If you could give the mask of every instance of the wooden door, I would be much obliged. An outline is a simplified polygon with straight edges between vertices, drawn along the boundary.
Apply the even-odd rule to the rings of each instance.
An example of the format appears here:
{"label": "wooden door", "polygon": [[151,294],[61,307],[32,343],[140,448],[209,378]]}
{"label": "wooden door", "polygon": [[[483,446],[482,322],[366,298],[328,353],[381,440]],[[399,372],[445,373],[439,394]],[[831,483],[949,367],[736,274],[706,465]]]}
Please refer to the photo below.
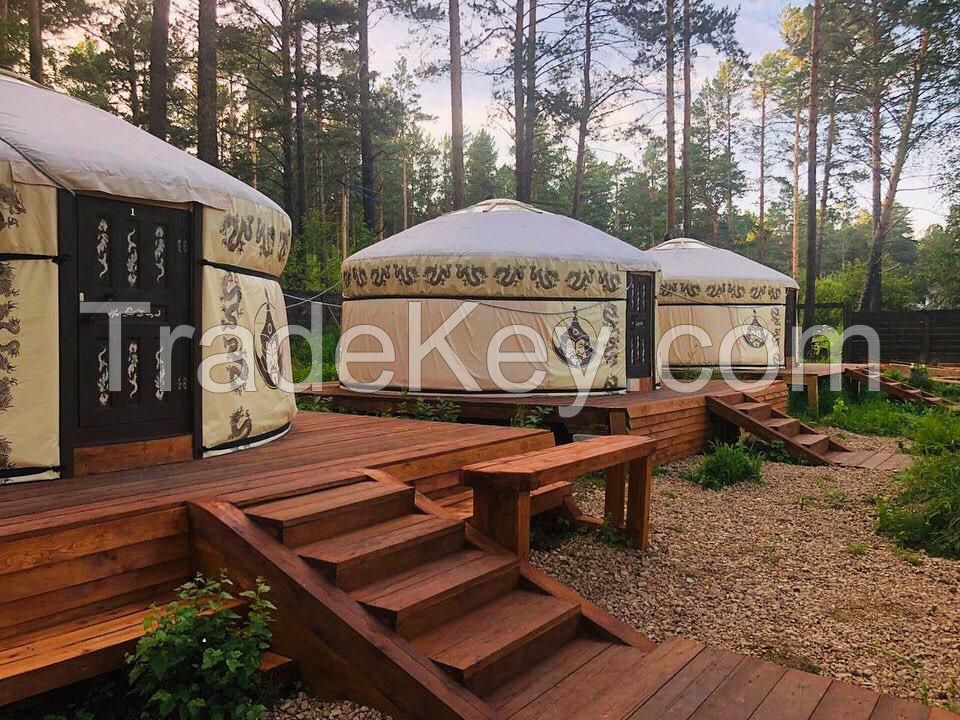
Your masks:
{"label": "wooden door", "polygon": [[[78,432],[81,442],[120,442],[177,435],[189,432],[192,426],[191,401],[191,340],[184,339],[162,344],[163,330],[191,324],[190,271],[190,213],[181,210],[88,197],[78,198],[77,265],[80,308],[78,331]],[[120,319],[118,362],[110,364],[110,316]]]}
{"label": "wooden door", "polygon": [[654,346],[653,329],[654,324],[653,311],[653,287],[654,275],[645,273],[627,273],[627,293],[626,370],[628,378],[650,378],[653,374],[653,360]]}

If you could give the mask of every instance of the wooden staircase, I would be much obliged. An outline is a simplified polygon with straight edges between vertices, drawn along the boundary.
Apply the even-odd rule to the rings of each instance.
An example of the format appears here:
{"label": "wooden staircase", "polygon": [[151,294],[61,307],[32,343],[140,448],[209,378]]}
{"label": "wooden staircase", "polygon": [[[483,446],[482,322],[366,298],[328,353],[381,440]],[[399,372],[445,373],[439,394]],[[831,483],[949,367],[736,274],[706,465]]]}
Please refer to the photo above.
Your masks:
{"label": "wooden staircase", "polygon": [[[678,638],[655,644],[494,543],[422,495],[375,472],[376,478],[240,509],[223,501],[205,501],[189,504],[194,561],[204,572],[225,566],[245,584],[263,576],[278,607],[273,646],[296,659],[306,682],[322,697],[350,699],[375,707],[400,720],[528,718],[541,720],[742,717],[833,718],[832,710],[856,704],[864,719],[875,717],[885,699],[867,691]],[[823,702],[826,715],[813,712]]]}
{"label": "wooden staircase", "polygon": [[766,403],[740,392],[733,392],[707,396],[707,408],[719,418],[767,442],[780,442],[791,455],[811,464],[897,470],[902,469],[910,462],[906,456],[886,451],[852,451],[835,440]]}
{"label": "wooden staircase", "polygon": [[960,411],[960,405],[935,394],[928,392],[904,382],[894,380],[885,376],[873,367],[859,367],[857,368],[844,368],[844,375],[853,382],[863,387],[872,382],[876,383],[881,391],[890,397],[900,400],[919,403],[932,407],[956,411]]}

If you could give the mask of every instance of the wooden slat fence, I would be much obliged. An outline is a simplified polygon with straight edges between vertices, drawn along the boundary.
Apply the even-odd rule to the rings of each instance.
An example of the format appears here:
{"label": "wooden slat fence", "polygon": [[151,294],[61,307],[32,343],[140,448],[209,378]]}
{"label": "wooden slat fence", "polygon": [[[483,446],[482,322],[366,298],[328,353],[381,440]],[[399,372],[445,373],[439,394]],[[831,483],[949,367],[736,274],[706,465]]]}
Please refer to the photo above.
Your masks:
{"label": "wooden slat fence", "polygon": [[[849,323],[853,325],[863,324],[874,328],[880,339],[880,360],[886,362],[902,362],[932,364],[960,364],[960,308],[955,310],[856,312],[850,314]],[[844,349],[844,360],[848,362],[864,362],[868,360],[866,342],[859,337],[846,343]]]}

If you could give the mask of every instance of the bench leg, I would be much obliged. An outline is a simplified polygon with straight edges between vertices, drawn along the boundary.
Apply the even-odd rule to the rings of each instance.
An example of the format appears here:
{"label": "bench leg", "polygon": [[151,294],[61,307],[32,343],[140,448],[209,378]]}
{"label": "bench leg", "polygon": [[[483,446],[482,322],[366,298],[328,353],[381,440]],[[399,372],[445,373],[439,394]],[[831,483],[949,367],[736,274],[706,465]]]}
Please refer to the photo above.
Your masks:
{"label": "bench leg", "polygon": [[624,513],[626,470],[625,464],[605,468],[605,486],[604,519],[609,521],[615,528],[622,528],[624,524]]}
{"label": "bench leg", "polygon": [[808,407],[815,417],[819,415],[819,377],[815,376],[807,377],[805,384],[806,384]]}
{"label": "bench leg", "polygon": [[634,547],[641,550],[646,550],[649,545],[650,510],[652,483],[652,460],[649,456],[630,462],[629,473],[627,507],[626,530]]}
{"label": "bench leg", "polygon": [[474,513],[470,523],[481,532],[508,550],[514,552],[524,561],[529,560],[530,544],[530,493],[506,490],[494,491],[483,488],[474,488]]}

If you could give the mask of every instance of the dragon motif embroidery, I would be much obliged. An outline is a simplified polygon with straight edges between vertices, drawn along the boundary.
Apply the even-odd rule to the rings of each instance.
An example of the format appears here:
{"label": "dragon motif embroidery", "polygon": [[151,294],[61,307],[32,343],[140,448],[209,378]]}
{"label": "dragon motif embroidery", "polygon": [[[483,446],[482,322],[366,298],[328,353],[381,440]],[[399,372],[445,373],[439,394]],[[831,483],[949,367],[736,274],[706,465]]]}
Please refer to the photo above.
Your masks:
{"label": "dragon motif embroidery", "polygon": [[279,233],[278,242],[278,260],[281,264],[286,262],[287,257],[291,244],[291,232],[287,230],[284,230]]}
{"label": "dragon motif embroidery", "polygon": [[374,286],[379,287],[385,286],[389,280],[390,276],[390,271],[388,267],[376,267],[371,269],[371,279]]}
{"label": "dragon motif embroidery", "polygon": [[129,287],[135,287],[138,281],[139,261],[139,257],[137,241],[139,233],[137,226],[132,226],[127,235],[127,278]]}
{"label": "dragon motif embroidery", "polygon": [[13,287],[14,275],[13,267],[10,263],[4,262],[0,262],[0,295],[13,297],[19,293]]}
{"label": "dragon motif embroidery", "polygon": [[494,278],[501,287],[514,287],[524,280],[525,276],[525,270],[524,266],[509,266],[498,266],[494,273]]}
{"label": "dragon motif embroidery", "polygon": [[620,289],[621,281],[619,273],[604,270],[599,272],[598,281],[601,286],[606,292],[611,293],[615,292]]}
{"label": "dragon motif embroidery", "polygon": [[163,357],[161,350],[157,350],[155,354],[156,373],[154,381],[155,389],[155,396],[158,401],[162,401],[166,392],[167,384],[167,372]]}
{"label": "dragon motif embroidery", "polygon": [[253,229],[254,217],[250,215],[244,217],[238,214],[229,213],[224,216],[219,230],[222,244],[231,252],[243,252],[244,248],[253,238]]}
{"label": "dragon motif embroidery", "polygon": [[530,277],[540,290],[549,290],[555,288],[559,281],[559,275],[556,270],[542,268],[531,264],[530,269]]}
{"label": "dragon motif embroidery", "polygon": [[228,272],[221,279],[221,290],[220,294],[221,310],[223,317],[221,324],[223,326],[234,326],[238,325],[240,316],[243,314],[242,303],[242,289],[240,283],[239,277],[236,273]]}
{"label": "dragon motif embroidery", "polygon": [[353,283],[359,287],[364,287],[367,283],[367,270],[363,268],[352,267],[350,271]]}
{"label": "dragon motif embroidery", "polygon": [[427,267],[424,273],[424,277],[430,285],[435,287],[445,285],[447,281],[451,278],[451,266],[448,264],[432,265]]}
{"label": "dragon motif embroidery", "polygon": [[128,346],[127,378],[131,388],[128,396],[131,400],[136,397],[139,391],[138,375],[139,363],[139,343],[135,340],[131,340]]}
{"label": "dragon motif embroidery", "polygon": [[419,278],[419,270],[413,266],[402,266],[398,264],[393,264],[394,278],[404,285],[410,286],[417,282]]}
{"label": "dragon motif embroidery", "polygon": [[156,278],[159,282],[165,275],[166,234],[165,226],[157,225],[155,229],[154,261],[158,272]]}
{"label": "dragon motif embroidery", "polygon": [[97,227],[97,244],[95,249],[98,263],[100,264],[101,270],[98,277],[102,278],[106,276],[109,271],[109,261],[110,227],[107,218],[100,218]]}
{"label": "dragon motif embroidery", "polygon": [[595,276],[595,270],[591,269],[589,270],[573,270],[568,273],[565,279],[566,286],[573,291],[577,292],[581,291],[594,282]]}
{"label": "dragon motif embroidery", "polygon": [[15,216],[24,214],[26,211],[21,198],[14,186],[0,183],[0,230],[18,226],[19,222]]}
{"label": "dragon motif embroidery", "polygon": [[698,296],[701,292],[701,288],[699,284],[679,281],[671,281],[661,283],[659,293],[662,297],[666,297],[672,295],[684,296],[690,298]]}
{"label": "dragon motif embroidery", "polygon": [[261,256],[265,257],[269,257],[273,254],[276,244],[276,231],[273,225],[269,225],[265,223],[258,217],[256,221],[257,227],[255,237]]}
{"label": "dragon motif embroidery", "polygon": [[[18,307],[13,299],[19,295],[19,291],[15,286],[15,269],[12,263],[0,262],[0,293],[6,300],[0,304],[0,330],[10,335],[19,335],[21,328],[19,318],[14,314]],[[13,387],[19,382],[14,375],[16,369],[10,359],[20,355],[20,342],[15,337],[4,342],[0,339],[0,371],[7,374],[0,378],[0,412],[7,412],[13,405]],[[11,461],[13,449],[8,438],[0,436],[0,469],[9,469],[15,466]],[[5,227],[0,221],[0,231]]]}
{"label": "dragon motif embroidery", "polygon": [[607,303],[603,306],[602,315],[604,326],[610,328],[610,335],[604,353],[604,361],[611,367],[616,365],[620,357],[621,343],[621,332],[618,312],[616,306],[612,303]]}
{"label": "dragon motif embroidery", "polygon": [[230,415],[230,430],[228,438],[232,441],[246,439],[251,433],[253,428],[250,411],[241,406]]}
{"label": "dragon motif embroidery", "polygon": [[487,278],[487,272],[482,266],[472,265],[466,265],[456,264],[456,278],[460,281],[472,287],[478,287],[482,285]]}
{"label": "dragon motif embroidery", "polygon": [[742,285],[738,285],[728,282],[708,285],[706,289],[706,296],[714,298],[727,294],[736,299],[742,299],[746,293],[746,289]]}
{"label": "dragon motif embroidery", "polygon": [[16,366],[11,363],[10,359],[19,356],[21,347],[20,342],[16,338],[5,343],[0,343],[0,371],[12,373],[16,371]]}
{"label": "dragon motif embroidery", "polygon": [[18,382],[15,378],[9,377],[0,379],[0,412],[3,412],[7,410],[12,406],[13,400],[13,387]]}
{"label": "dragon motif embroidery", "polygon": [[109,400],[109,366],[106,359],[107,351],[106,346],[102,346],[97,356],[98,371],[97,382],[99,404],[104,407],[108,406]]}
{"label": "dragon motif embroidery", "polygon": [[229,362],[226,368],[229,378],[229,383],[232,392],[240,396],[244,392],[250,369],[240,338],[228,335],[225,339],[225,347]]}

